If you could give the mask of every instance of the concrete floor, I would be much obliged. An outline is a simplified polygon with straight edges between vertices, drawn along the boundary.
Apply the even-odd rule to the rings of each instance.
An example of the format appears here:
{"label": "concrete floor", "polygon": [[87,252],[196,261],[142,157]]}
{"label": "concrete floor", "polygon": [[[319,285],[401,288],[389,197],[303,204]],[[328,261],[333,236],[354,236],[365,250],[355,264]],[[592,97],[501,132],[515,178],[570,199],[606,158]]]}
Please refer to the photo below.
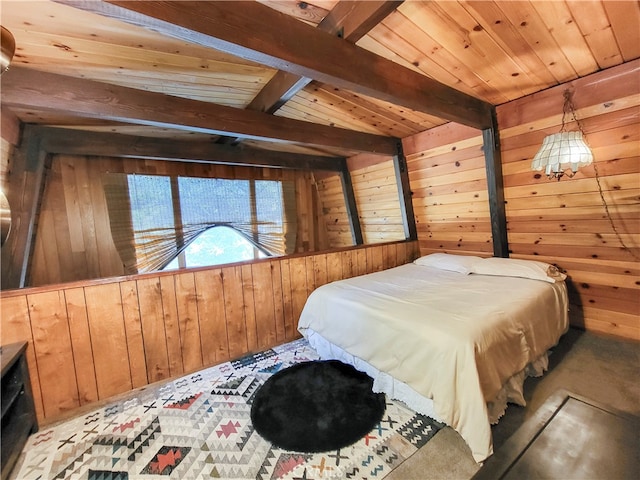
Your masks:
{"label": "concrete floor", "polygon": [[[527,407],[509,405],[506,414],[492,429],[495,450],[499,448],[536,410],[557,389],[564,389],[621,411],[640,416],[640,342],[627,341],[574,329],[570,329],[562,338],[550,357],[549,369],[543,377],[526,379],[524,386]],[[384,479],[389,480],[470,479],[479,468],[473,459],[467,445],[453,428],[445,427],[426,445]]]}

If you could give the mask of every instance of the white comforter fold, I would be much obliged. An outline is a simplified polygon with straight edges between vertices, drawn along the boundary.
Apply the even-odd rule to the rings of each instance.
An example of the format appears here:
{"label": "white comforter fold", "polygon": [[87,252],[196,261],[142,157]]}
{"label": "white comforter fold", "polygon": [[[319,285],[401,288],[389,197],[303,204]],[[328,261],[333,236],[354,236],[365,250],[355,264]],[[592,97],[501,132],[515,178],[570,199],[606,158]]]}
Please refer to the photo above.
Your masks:
{"label": "white comforter fold", "polygon": [[466,275],[413,264],[407,264],[393,269],[331,283],[318,288],[308,299],[300,318],[298,329],[304,335],[310,329],[321,335],[328,341],[409,385],[426,398],[432,399],[435,413],[450,426],[457,430],[469,445],[476,461],[482,461],[492,453],[491,433],[486,402],[492,400],[508,379],[555,344],[568,327],[566,287],[564,283],[553,284],[537,280],[483,275]]}

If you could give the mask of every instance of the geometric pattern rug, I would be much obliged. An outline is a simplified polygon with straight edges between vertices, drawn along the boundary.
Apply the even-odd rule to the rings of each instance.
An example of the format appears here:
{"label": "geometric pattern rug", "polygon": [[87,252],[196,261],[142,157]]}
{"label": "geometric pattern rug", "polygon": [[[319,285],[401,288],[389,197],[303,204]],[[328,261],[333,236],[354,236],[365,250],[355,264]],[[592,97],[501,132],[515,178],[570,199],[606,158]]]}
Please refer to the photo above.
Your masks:
{"label": "geometric pattern rug", "polygon": [[318,355],[303,338],[272,349],[209,368],[159,386],[138,392],[135,397],[105,406],[92,412],[40,431],[30,437],[24,450],[23,461],[15,478],[22,480],[43,479],[124,480],[188,479],[255,479],[260,480],[381,479],[430,440],[443,425],[428,417],[414,412],[399,402],[388,399],[383,419],[363,438],[351,446],[335,451],[311,454],[288,451],[275,447],[255,431],[250,420],[251,404],[256,391],[272,374],[296,363],[319,359]]}

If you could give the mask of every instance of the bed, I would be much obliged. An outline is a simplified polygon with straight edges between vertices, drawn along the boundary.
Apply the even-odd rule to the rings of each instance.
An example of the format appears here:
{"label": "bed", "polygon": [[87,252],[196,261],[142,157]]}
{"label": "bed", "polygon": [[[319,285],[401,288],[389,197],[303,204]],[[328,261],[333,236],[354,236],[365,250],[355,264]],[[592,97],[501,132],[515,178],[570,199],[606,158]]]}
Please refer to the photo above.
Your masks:
{"label": "bed", "polygon": [[322,358],[340,359],[367,373],[374,378],[374,389],[404,402],[413,409],[447,424],[459,432],[470,448],[475,460],[482,463],[492,452],[491,427],[505,411],[508,402],[524,405],[522,385],[526,376],[542,374],[547,367],[547,353],[568,329],[568,301],[564,275],[547,263],[513,259],[485,258],[437,253],[418,258],[415,262],[379,272],[338,281],[321,286],[310,295],[301,314],[297,328]]}

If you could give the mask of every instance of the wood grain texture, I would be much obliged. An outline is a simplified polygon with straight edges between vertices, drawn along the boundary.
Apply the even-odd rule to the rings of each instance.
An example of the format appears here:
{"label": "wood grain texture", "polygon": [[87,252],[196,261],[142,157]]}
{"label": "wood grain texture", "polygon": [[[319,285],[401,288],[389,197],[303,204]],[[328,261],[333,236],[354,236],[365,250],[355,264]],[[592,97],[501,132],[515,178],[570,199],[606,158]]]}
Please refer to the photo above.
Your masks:
{"label": "wood grain texture", "polygon": [[[294,21],[258,3],[244,3],[241,8],[232,2],[203,5],[191,4],[187,8],[179,2],[168,2],[158,5],[112,1],[108,2],[78,4],[80,8],[158,31],[282,70],[328,83],[340,87],[477,128],[490,127],[489,104],[385,59],[310,26]],[[252,35],[244,35],[247,30]]]}
{"label": "wood grain texture", "polygon": [[65,110],[86,118],[97,118],[114,121],[214,134],[228,134],[249,139],[287,141],[319,146],[331,146],[378,153],[392,153],[394,143],[392,138],[344,129],[319,126],[296,120],[210,103],[205,112],[200,110],[201,102],[194,100],[126,87],[111,86],[98,82],[31,70],[18,67],[11,70],[11,75],[3,77],[2,103],[16,108],[37,109],[41,108]]}
{"label": "wood grain texture", "polygon": [[[497,107],[498,122],[501,126],[502,159],[508,243],[511,257],[542,261],[557,265],[568,274],[572,324],[586,329],[640,340],[640,305],[638,293],[640,286],[640,187],[638,183],[640,140],[640,94],[637,74],[640,64],[636,60]],[[473,133],[464,127],[446,125],[409,138],[405,142],[421,254],[445,251],[490,256],[491,229],[480,152]],[[580,100],[577,113],[595,157],[595,164],[582,169],[571,179],[548,181],[544,175],[530,170],[531,161],[545,136],[558,131],[561,118],[563,93],[566,88],[572,88]],[[599,181],[615,230],[606,213],[598,187]],[[527,15],[505,6],[512,9],[512,15]]]}
{"label": "wood grain texture", "polygon": [[42,425],[68,415],[75,409],[157,381],[172,378],[298,338],[297,321],[308,296],[317,287],[327,282],[387,268],[412,261],[417,255],[417,242],[374,245],[304,256],[248,262],[221,268],[202,268],[184,271],[168,272],[2,292],[1,343],[28,340],[28,360],[39,420]]}
{"label": "wood grain texture", "polygon": [[[637,2],[604,0],[584,2],[522,0],[518,2],[457,0],[440,5],[436,2],[405,2],[357,42],[358,46],[406,68],[419,75],[426,76],[466,94],[499,105],[536,91],[543,91],[557,84],[583,77],[618,62],[628,62],[640,57],[640,8]],[[4,2],[2,24],[12,31],[20,48],[12,63],[40,71],[81,77],[111,84],[193,99],[203,103],[214,103],[239,109],[246,108],[276,73],[275,69],[131,24],[55,2]],[[323,89],[337,88],[355,102],[342,103],[335,97],[319,95],[316,102],[323,124],[335,123],[345,128],[384,132],[400,138],[446,122],[393,104],[393,114],[386,115],[380,105],[356,101],[364,95],[324,82]],[[262,3],[304,27],[316,27],[325,21],[333,27],[344,24],[344,34],[349,35],[351,19],[369,29],[358,9],[373,10],[375,5],[395,2],[303,2],[269,1]],[[64,111],[17,109],[15,113],[21,121],[74,126],[173,138],[216,140],[217,135],[201,134],[156,126],[140,126],[96,119],[80,121]],[[311,117],[309,100],[319,84],[312,82],[279,111],[280,115],[298,119]],[[311,43],[300,41],[300,48],[309,55]],[[432,124],[416,129],[424,121]]]}
{"label": "wood grain texture", "polygon": [[493,254],[493,244],[485,162],[481,148],[482,136],[478,131],[449,124],[403,140],[408,166],[410,186],[413,193],[413,203],[417,227],[421,255],[440,251],[488,256]]}
{"label": "wood grain texture", "polygon": [[[405,239],[405,231],[393,158],[386,156],[359,156],[349,159],[348,166],[358,211],[360,225],[365,244],[399,241]],[[348,214],[344,201],[344,197],[340,177],[336,176],[317,177],[318,192],[327,232],[330,248],[336,248],[353,245]]]}

